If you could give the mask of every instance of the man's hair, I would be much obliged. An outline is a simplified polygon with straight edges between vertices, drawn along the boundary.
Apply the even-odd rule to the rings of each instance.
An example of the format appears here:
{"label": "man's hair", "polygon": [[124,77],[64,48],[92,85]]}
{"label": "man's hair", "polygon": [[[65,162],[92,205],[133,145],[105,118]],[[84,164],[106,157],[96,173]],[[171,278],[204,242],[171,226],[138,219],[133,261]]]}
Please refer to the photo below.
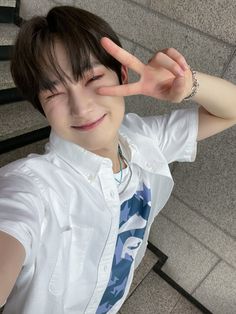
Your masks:
{"label": "man's hair", "polygon": [[15,84],[25,99],[32,103],[35,108],[45,115],[38,97],[40,91],[46,89],[53,90],[55,86],[49,77],[50,73],[54,73],[59,80],[64,84],[67,77],[58,64],[55,57],[55,39],[59,39],[63,44],[71,64],[73,77],[76,82],[84,77],[84,73],[92,68],[90,60],[90,54],[98,59],[105,67],[115,71],[118,77],[120,84],[122,84],[121,75],[121,64],[104,50],[100,43],[102,37],[108,37],[121,47],[122,47],[118,37],[108,23],[101,18],[85,10],[69,6],[59,6],[51,9],[46,16],[36,16],[23,23],[18,34],[15,45],[11,62],[11,73]]}

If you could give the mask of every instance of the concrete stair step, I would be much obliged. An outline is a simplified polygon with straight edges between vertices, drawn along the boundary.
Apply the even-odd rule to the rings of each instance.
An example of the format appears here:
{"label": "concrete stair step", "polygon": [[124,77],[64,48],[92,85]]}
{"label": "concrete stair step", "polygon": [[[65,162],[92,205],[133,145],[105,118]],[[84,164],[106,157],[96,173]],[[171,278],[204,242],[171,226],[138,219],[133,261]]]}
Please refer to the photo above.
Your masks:
{"label": "concrete stair step", "polygon": [[11,151],[0,155],[0,167],[2,167],[16,160],[23,158],[32,153],[41,154],[43,154],[45,145],[48,141],[48,138],[28,145],[22,147]]}
{"label": "concrete stair step", "polygon": [[158,258],[151,250],[147,249],[144,257],[142,261],[138,267],[136,268],[133,279],[130,289],[129,293],[126,299],[127,299],[131,296],[134,291],[138,286],[144,279],[158,261]]}
{"label": "concrete stair step", "polygon": [[0,91],[6,89],[10,88],[14,88],[15,86],[15,85],[12,78],[10,71],[10,62],[8,61],[0,61]]}
{"label": "concrete stair step", "polygon": [[152,270],[151,270],[144,279],[134,292],[130,298],[128,298],[119,310],[118,314],[165,314],[169,313],[178,314],[199,314],[203,313],[185,298],[177,291],[173,288],[164,280],[157,274]]}
{"label": "concrete stair step", "polygon": [[20,101],[22,102],[18,102],[2,105],[0,107],[0,141],[2,141],[20,135],[42,128],[48,126],[48,123],[45,117],[36,110],[29,102],[25,101]]}
{"label": "concrete stair step", "polygon": [[0,0],[0,7],[15,7],[16,5],[16,0]]}
{"label": "concrete stair step", "polygon": [[17,34],[19,30],[19,27],[14,24],[5,23],[1,23],[0,26],[0,46],[9,46],[14,45],[15,39]]}
{"label": "concrete stair step", "polygon": [[133,281],[128,296],[117,314],[159,314],[167,313],[180,314],[200,314],[202,312],[185,298],[177,291],[171,287],[168,283],[152,270],[153,266],[158,262],[158,258],[151,250],[147,249],[144,257],[138,268],[135,271]]}

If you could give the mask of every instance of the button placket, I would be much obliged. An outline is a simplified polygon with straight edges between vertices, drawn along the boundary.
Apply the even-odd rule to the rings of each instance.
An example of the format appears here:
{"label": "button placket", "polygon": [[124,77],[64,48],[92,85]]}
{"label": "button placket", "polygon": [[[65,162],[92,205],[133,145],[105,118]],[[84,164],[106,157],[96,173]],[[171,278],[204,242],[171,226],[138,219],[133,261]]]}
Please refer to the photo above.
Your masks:
{"label": "button placket", "polygon": [[114,201],[118,201],[118,193],[115,181],[111,176],[111,174],[106,174],[102,176],[101,181],[102,189],[106,200],[109,201],[109,200]]}
{"label": "button placket", "polygon": [[88,179],[91,183],[94,179],[94,176],[90,174],[89,176],[88,174]]}

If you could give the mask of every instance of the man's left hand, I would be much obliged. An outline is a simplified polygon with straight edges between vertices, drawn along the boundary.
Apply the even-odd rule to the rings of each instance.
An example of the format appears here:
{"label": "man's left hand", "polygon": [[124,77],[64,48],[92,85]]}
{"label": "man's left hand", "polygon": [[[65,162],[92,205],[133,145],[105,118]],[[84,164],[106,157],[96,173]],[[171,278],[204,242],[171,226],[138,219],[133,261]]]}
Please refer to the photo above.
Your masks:
{"label": "man's left hand", "polygon": [[148,62],[147,64],[143,64],[139,59],[114,43],[113,41],[106,37],[101,38],[101,44],[103,48],[123,65],[134,71],[140,75],[140,81],[133,83],[115,86],[103,87],[98,88],[97,93],[101,95],[114,96],[127,96],[141,94],[163,100],[179,103],[191,93],[192,85],[192,74],[184,57],[174,48],[168,48],[156,53]]}

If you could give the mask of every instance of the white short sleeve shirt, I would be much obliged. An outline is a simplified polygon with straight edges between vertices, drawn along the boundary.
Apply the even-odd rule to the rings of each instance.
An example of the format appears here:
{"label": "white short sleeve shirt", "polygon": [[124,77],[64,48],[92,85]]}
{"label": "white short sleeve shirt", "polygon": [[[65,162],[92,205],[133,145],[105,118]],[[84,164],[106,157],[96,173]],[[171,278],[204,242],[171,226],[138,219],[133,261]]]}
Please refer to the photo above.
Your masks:
{"label": "white short sleeve shirt", "polygon": [[[168,201],[174,184],[168,164],[174,161],[192,162],[196,159],[198,124],[198,105],[192,108],[175,110],[168,114],[160,116],[141,117],[134,113],[129,113],[125,115],[119,131],[119,140],[123,154],[129,163],[130,168],[124,169],[124,182],[118,186],[113,173],[111,160],[94,154],[73,143],[63,140],[52,130],[43,155],[33,154],[0,168],[0,230],[8,233],[20,241],[26,250],[26,257],[20,274],[4,308],[4,314],[48,314],[85,314],[117,313],[127,297],[132,281],[135,268],[139,265],[145,253],[151,225],[155,217]],[[131,168],[132,176],[126,191],[120,193],[129,178]]]}

